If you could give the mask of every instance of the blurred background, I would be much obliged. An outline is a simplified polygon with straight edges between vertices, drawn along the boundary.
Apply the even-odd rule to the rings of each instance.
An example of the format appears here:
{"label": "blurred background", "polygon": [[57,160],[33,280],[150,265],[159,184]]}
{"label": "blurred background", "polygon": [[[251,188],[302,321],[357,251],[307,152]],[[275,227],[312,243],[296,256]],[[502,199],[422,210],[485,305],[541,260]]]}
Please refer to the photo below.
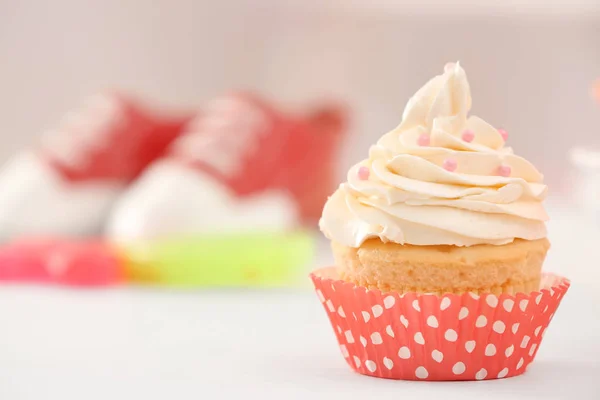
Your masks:
{"label": "blurred background", "polygon": [[[565,274],[588,291],[573,295],[572,311],[584,304],[595,324],[586,329],[590,339],[598,329],[600,273],[597,249],[600,237],[600,98],[593,95],[600,75],[600,4],[597,0],[425,1],[392,0],[300,1],[292,0],[150,1],[0,0],[0,163],[31,146],[83,98],[108,88],[133,94],[159,109],[199,111],[212,99],[227,91],[243,89],[258,94],[280,110],[305,110],[324,100],[341,101],[349,106],[348,128],[334,158],[335,183],[345,180],[346,169],[365,156],[370,145],[399,123],[406,100],[449,61],[459,61],[467,72],[473,96],[472,113],[509,132],[511,148],[542,170],[551,193],[548,201],[550,238],[553,244],[545,269]],[[323,352],[336,350],[315,296],[285,297],[297,293],[289,287],[309,286],[308,271],[332,263],[327,243],[313,224],[304,237],[292,239],[280,256],[294,264],[294,278],[278,280],[288,291],[259,295],[244,290],[175,295],[161,292],[58,292],[29,287],[0,286],[0,310],[4,323],[0,359],[11,360],[0,371],[0,392],[6,391],[4,398],[37,398],[29,377],[36,378],[40,388],[54,394],[65,388],[56,377],[72,374],[78,381],[68,394],[86,393],[84,386],[113,379],[121,394],[156,396],[184,387],[201,393],[207,381],[190,372],[197,368],[220,384],[229,384],[229,374],[211,373],[199,359],[206,356],[212,369],[254,366],[253,346],[260,346],[265,358],[259,366],[275,376],[263,380],[272,388],[306,390],[314,377],[294,379],[321,362],[295,351],[300,366],[283,372],[275,370],[291,339],[310,341]],[[180,247],[166,249],[160,256],[161,268],[181,256]],[[258,379],[245,369],[239,371],[240,388],[249,387]],[[130,384],[145,385],[155,377],[153,390],[125,389]],[[261,283],[252,270],[243,272],[245,283]],[[60,275],[65,266],[55,259],[48,270]],[[563,357],[587,349],[564,346]],[[267,237],[264,253],[280,246]],[[544,380],[533,380],[536,389],[544,392]],[[290,326],[271,326],[273,320],[288,321]],[[137,258],[151,257],[146,249],[136,253]],[[238,320],[248,331],[240,338]],[[188,271],[177,276],[178,283],[190,276]],[[325,362],[324,368],[337,368],[338,364]],[[265,336],[267,325],[276,338]],[[110,394],[110,384],[98,393]],[[33,249],[18,250],[29,257]],[[241,346],[233,354],[231,342]],[[589,380],[577,384],[592,388]],[[143,364],[148,375],[138,372]],[[105,258],[96,265],[104,269]],[[118,371],[129,378],[119,380]]]}
{"label": "blurred background", "polygon": [[424,1],[276,1],[228,0],[212,2],[156,0],[149,4],[143,0],[88,2],[65,0],[48,2],[4,0],[0,2],[0,45],[2,60],[0,115],[4,124],[0,156],[4,159],[30,142],[85,96],[107,87],[123,88],[163,104],[179,107],[197,107],[227,89],[242,88],[255,89],[279,104],[310,102],[325,95],[349,101],[354,108],[352,131],[339,164],[340,179],[352,162],[363,156],[368,145],[399,122],[406,100],[447,62],[459,59],[469,75],[473,97],[473,113],[511,132],[511,142],[517,151],[544,171],[554,193],[563,187],[569,165],[565,150],[575,145],[598,146],[599,107],[590,98],[590,86],[600,75],[600,10],[596,0],[460,1],[456,2]]}
{"label": "blurred background", "polygon": [[213,97],[229,90],[245,89],[257,93],[279,108],[304,108],[321,99],[334,99],[349,103],[349,127],[334,164],[337,181],[343,180],[348,167],[364,156],[369,145],[399,123],[406,100],[448,61],[460,61],[468,73],[473,97],[473,113],[510,132],[510,143],[517,153],[532,161],[545,175],[553,198],[573,198],[582,177],[594,176],[589,154],[578,157],[578,165],[568,155],[575,146],[587,151],[600,147],[600,105],[591,95],[594,83],[600,76],[600,8],[596,0],[459,1],[455,2],[425,1],[279,1],[227,0],[216,2],[144,0],[88,2],[61,0],[49,2],[0,0],[0,45],[3,73],[0,77],[0,117],[3,123],[0,151],[1,160],[30,145],[83,98],[106,88],[117,88],[164,109],[199,111]]}

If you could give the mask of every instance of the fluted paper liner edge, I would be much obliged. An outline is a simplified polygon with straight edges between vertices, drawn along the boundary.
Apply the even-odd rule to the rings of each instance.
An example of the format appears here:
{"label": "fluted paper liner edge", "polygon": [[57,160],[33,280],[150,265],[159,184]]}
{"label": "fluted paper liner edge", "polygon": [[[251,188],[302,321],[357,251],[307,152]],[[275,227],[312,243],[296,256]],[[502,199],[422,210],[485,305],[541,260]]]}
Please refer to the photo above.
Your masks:
{"label": "fluted paper liner edge", "polygon": [[443,295],[410,293],[400,294],[367,289],[338,279],[334,267],[318,269],[310,275],[319,298],[324,307],[333,328],[343,356],[351,368],[361,374],[390,379],[443,381],[450,380],[483,380],[510,377],[522,374],[535,357],[547,328],[570,285],[569,279],[551,274],[543,274],[539,291],[514,295],[472,294],[447,294]]}

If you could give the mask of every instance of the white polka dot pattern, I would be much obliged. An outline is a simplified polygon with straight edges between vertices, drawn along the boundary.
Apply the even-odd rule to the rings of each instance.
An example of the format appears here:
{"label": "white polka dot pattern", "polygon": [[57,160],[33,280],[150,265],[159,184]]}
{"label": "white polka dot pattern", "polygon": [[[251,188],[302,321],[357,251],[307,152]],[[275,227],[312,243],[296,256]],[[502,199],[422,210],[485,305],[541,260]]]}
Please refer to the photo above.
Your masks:
{"label": "white polka dot pattern", "polygon": [[400,317],[400,321],[405,328],[408,328],[408,321],[402,314]]}
{"label": "white polka dot pattern", "polygon": [[539,305],[541,301],[543,295],[542,294],[541,292],[537,297],[536,295],[535,303]]}
{"label": "white polka dot pattern", "polygon": [[391,337],[395,337],[395,335],[391,326],[392,325],[387,325],[386,329],[386,333]]}
{"label": "white polka dot pattern", "polygon": [[380,305],[374,305],[372,308],[373,315],[376,319],[377,318],[382,315],[383,311],[383,307]]}
{"label": "white polka dot pattern", "polygon": [[437,295],[409,293],[397,295],[357,287],[334,278],[336,269],[324,269],[323,275],[311,274],[317,295],[331,321],[343,356],[351,367],[362,374],[394,379],[421,380],[479,380],[505,378],[523,373],[536,355],[546,328],[569,287],[569,280],[551,275],[544,276],[542,289],[529,295],[447,294],[441,297]]}
{"label": "white polka dot pattern", "polygon": [[428,378],[429,374],[426,368],[422,366],[421,366],[417,368],[415,372],[416,377],[420,379],[424,379]]}
{"label": "white polka dot pattern", "polygon": [[504,309],[508,312],[511,312],[514,306],[514,300],[510,299],[506,299],[503,301],[503,305]]}
{"label": "white polka dot pattern", "polygon": [[486,298],[486,302],[490,307],[494,308],[497,306],[498,302],[498,298],[494,295],[487,295]]}
{"label": "white polka dot pattern", "polygon": [[384,303],[385,309],[390,309],[395,303],[395,299],[392,295],[388,296],[384,299]]}
{"label": "white polka dot pattern", "polygon": [[525,299],[523,300],[521,300],[519,304],[520,309],[524,312],[527,308],[529,303],[529,300]]}
{"label": "white polka dot pattern", "polygon": [[411,355],[410,349],[408,347],[404,346],[402,347],[401,347],[398,353],[398,356],[402,359],[409,359]]}
{"label": "white polka dot pattern", "polygon": [[345,334],[346,342],[350,344],[354,343],[354,339],[351,331],[346,331]]}
{"label": "white polka dot pattern", "polygon": [[511,356],[513,354],[514,350],[514,345],[510,345],[505,351],[505,355],[507,358]]}
{"label": "white polka dot pattern", "polygon": [[418,300],[415,299],[412,304],[413,308],[417,311],[419,312],[421,311]]}
{"label": "white polka dot pattern", "polygon": [[377,368],[376,364],[375,362],[371,360],[367,360],[366,362],[365,360],[365,367],[371,372],[375,372]]}
{"label": "white polka dot pattern", "polygon": [[416,332],[414,336],[414,340],[417,344],[424,345],[425,343],[424,337],[423,336],[421,332]]}
{"label": "white polka dot pattern", "polygon": [[488,356],[494,356],[496,353],[496,349],[495,345],[490,343],[490,344],[487,345],[485,349],[485,355]]}
{"label": "white polka dot pattern", "polygon": [[451,301],[450,298],[446,297],[444,297],[441,302],[440,305],[440,310],[445,310],[451,305]]}
{"label": "white polka dot pattern", "polygon": [[386,357],[384,357],[383,362],[384,366],[389,370],[391,370],[393,368],[394,364],[392,360]]}
{"label": "white polka dot pattern", "polygon": [[341,344],[343,345],[340,345],[340,349],[344,358],[347,358],[349,355],[348,351],[345,345]]}
{"label": "white polka dot pattern", "polygon": [[465,349],[468,353],[472,353],[474,350],[476,346],[476,342],[474,340],[470,340],[465,343]]}
{"label": "white polka dot pattern", "polygon": [[454,342],[458,339],[458,336],[456,332],[452,329],[448,329],[445,333],[444,336],[447,341]]}
{"label": "white polka dot pattern", "polygon": [[503,321],[495,321],[493,325],[493,330],[498,333],[500,334],[504,333],[506,327]]}
{"label": "white polka dot pattern", "polygon": [[483,368],[476,373],[475,378],[477,380],[482,380],[486,378],[487,374],[487,370]]}
{"label": "white polka dot pattern", "polygon": [[460,375],[464,373],[466,369],[466,367],[464,363],[462,362],[457,362],[452,368],[452,372],[456,375]]}
{"label": "white polka dot pattern", "polygon": [[371,342],[376,345],[384,343],[383,342],[382,337],[380,333],[379,332],[375,332],[371,334]]}
{"label": "white polka dot pattern", "polygon": [[361,313],[363,317],[364,321],[364,322],[368,322],[370,320],[370,316],[369,312],[365,311],[362,311]]}
{"label": "white polka dot pattern", "polygon": [[513,324],[513,325],[511,329],[514,335],[515,334],[516,334],[519,328],[520,323],[517,323]]}
{"label": "white polka dot pattern", "polygon": [[439,326],[438,321],[436,317],[432,315],[427,318],[427,325],[433,328],[437,328]]}
{"label": "white polka dot pattern", "polygon": [[483,315],[480,315],[477,319],[475,325],[477,328],[481,328],[486,326],[487,324],[487,317]]}
{"label": "white polka dot pattern", "polygon": [[332,302],[331,300],[327,300],[326,302],[327,308],[328,306],[329,311],[333,312],[334,311],[334,307]]}
{"label": "white polka dot pattern", "polygon": [[316,289],[316,291],[317,295],[321,302],[321,303],[325,302],[325,299],[321,290],[320,289]]}
{"label": "white polka dot pattern", "polygon": [[533,356],[534,353],[537,347],[537,345],[535,342],[531,347],[529,351],[529,356]]}

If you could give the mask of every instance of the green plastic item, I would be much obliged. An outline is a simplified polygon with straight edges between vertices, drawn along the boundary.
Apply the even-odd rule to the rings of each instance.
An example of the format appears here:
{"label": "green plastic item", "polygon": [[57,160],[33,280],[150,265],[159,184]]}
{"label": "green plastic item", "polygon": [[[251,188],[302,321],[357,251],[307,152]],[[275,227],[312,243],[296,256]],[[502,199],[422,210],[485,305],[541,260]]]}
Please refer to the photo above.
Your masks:
{"label": "green plastic item", "polygon": [[133,283],[189,287],[277,287],[301,285],[305,279],[308,263],[313,259],[315,240],[313,233],[303,231],[283,234],[267,233],[258,233],[234,235],[221,235],[166,239],[120,246],[120,253],[125,263],[128,280]]}

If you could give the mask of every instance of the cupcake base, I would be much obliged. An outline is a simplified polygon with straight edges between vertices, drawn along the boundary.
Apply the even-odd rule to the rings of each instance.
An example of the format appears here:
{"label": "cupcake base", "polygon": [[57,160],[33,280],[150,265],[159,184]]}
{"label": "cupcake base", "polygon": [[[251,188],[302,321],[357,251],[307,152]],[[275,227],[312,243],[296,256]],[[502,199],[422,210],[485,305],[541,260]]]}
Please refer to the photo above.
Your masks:
{"label": "cupcake base", "polygon": [[335,267],[319,269],[310,275],[332,325],[343,355],[351,368],[361,374],[390,379],[443,381],[450,380],[478,380],[504,378],[522,374],[534,359],[546,330],[570,284],[566,278],[544,273],[538,290],[530,293],[506,294],[447,294],[443,295],[408,293],[402,294],[382,292],[376,289],[370,290],[339,279]]}
{"label": "cupcake base", "polygon": [[520,240],[504,245],[480,245],[468,247],[446,246],[420,246],[385,243],[375,239],[365,242],[358,248],[347,247],[332,241],[332,248],[341,279],[367,288],[400,293],[408,292],[429,293],[491,293],[497,295],[503,293],[526,293],[539,289],[542,265],[550,245],[546,238],[532,241]]}

